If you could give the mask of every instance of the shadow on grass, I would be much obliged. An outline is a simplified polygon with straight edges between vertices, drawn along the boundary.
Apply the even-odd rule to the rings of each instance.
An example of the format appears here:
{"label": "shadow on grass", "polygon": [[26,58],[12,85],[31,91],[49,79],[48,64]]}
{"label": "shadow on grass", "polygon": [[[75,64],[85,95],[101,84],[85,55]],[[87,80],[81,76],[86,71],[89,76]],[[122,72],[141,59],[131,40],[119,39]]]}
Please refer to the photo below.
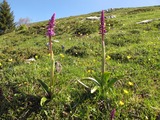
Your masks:
{"label": "shadow on grass", "polygon": [[[6,83],[8,84],[2,84],[4,85],[0,86],[0,118],[2,119],[22,119],[24,120],[31,116],[32,113],[36,113],[35,114],[40,112],[42,108],[41,107],[39,103],[40,103],[40,96],[37,96],[26,94],[20,91],[16,85],[17,84],[10,83]],[[14,118],[13,117],[14,115]]]}
{"label": "shadow on grass", "polygon": [[[106,113],[111,109],[111,104],[110,106],[111,101],[106,99],[104,100],[103,98],[99,97],[98,98],[98,93],[91,94],[90,91],[91,90],[85,89],[84,91],[78,92],[73,92],[72,95],[72,99],[74,99],[71,103],[64,105],[63,114],[62,112],[61,117],[66,117],[64,118],[68,117],[68,119],[73,119],[78,120],[85,119],[83,118],[87,113],[88,109],[93,106],[96,107],[97,114],[98,112],[99,114],[100,115],[90,114],[89,119],[96,118],[97,118],[97,119],[101,117],[101,114],[105,114]],[[77,116],[77,112],[80,111],[82,112]],[[88,106],[89,108],[87,108]]]}
{"label": "shadow on grass", "polygon": [[90,91],[86,89],[85,91],[79,93],[75,92],[70,93],[72,94],[71,96],[73,100],[72,102],[64,104],[64,106],[63,110],[60,115],[62,119],[63,118],[65,118],[79,120],[83,119],[81,117],[73,116],[73,115],[77,110],[78,109],[86,102],[90,102],[88,101],[92,102],[90,104],[94,103],[96,101],[91,101],[92,98],[93,100],[94,94],[90,94]]}

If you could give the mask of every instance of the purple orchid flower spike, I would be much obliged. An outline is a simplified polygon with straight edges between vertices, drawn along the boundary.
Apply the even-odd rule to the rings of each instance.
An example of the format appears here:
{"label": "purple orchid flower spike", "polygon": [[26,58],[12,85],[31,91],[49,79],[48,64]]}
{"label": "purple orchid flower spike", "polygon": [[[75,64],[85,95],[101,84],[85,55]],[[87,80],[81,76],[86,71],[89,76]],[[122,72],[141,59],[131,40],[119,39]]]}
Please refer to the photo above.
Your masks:
{"label": "purple orchid flower spike", "polygon": [[49,36],[50,37],[55,35],[54,29],[55,23],[55,13],[54,13],[51,18],[48,24],[47,31],[47,36]]}
{"label": "purple orchid flower spike", "polygon": [[47,29],[47,35],[49,38],[49,50],[51,58],[51,65],[52,63],[51,68],[51,73],[50,86],[50,90],[49,97],[53,96],[52,95],[52,91],[53,93],[52,88],[53,86],[54,88],[54,74],[55,62],[54,55],[52,49],[52,39],[51,41],[52,36],[56,35],[55,34],[54,30],[55,24],[55,13],[54,13],[49,21]]}
{"label": "purple orchid flower spike", "polygon": [[105,45],[104,36],[106,32],[105,27],[105,23],[104,10],[102,10],[101,14],[101,18],[100,21],[101,19],[100,33],[102,36],[102,74],[104,74],[105,70]]}
{"label": "purple orchid flower spike", "polygon": [[110,120],[114,120],[116,110],[114,109],[111,111]]}
{"label": "purple orchid flower spike", "polygon": [[104,10],[102,10],[101,15],[101,23],[100,34],[104,35],[106,32],[105,27],[105,23]]}

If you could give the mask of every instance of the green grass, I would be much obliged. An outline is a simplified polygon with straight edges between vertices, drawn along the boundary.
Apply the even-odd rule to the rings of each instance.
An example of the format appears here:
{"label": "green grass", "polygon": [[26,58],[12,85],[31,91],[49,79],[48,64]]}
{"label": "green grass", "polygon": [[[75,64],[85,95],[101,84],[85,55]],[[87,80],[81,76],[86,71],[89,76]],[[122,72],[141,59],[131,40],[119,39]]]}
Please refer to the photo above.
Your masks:
{"label": "green grass", "polygon": [[[137,119],[140,120],[159,120],[160,114],[160,81],[160,20],[158,20],[160,12],[160,6],[151,6],[153,7],[130,8],[120,8],[105,14],[106,16],[111,15],[116,15],[116,18],[106,20],[107,32],[105,36],[106,48],[106,56],[110,56],[106,61],[106,71],[111,72],[111,77],[119,79],[111,90],[107,91],[105,96],[101,97],[96,94],[91,94],[76,81],[83,77],[94,77],[101,74],[101,36],[98,32],[99,25],[99,21],[86,21],[85,18],[89,16],[100,16],[100,12],[97,12],[84,15],[58,19],[56,21],[56,27],[55,29],[56,35],[51,39],[60,41],[52,43],[56,61],[62,62],[62,69],[61,73],[56,73],[56,80],[53,99],[44,106],[40,107],[40,98],[45,94],[37,81],[39,79],[49,85],[50,73],[50,59],[48,55],[48,50],[46,44],[49,39],[45,36],[47,21],[35,23],[31,24],[28,29],[19,29],[14,32],[3,35],[0,36],[0,87],[4,93],[0,97],[0,119],[71,119],[76,120],[85,119],[92,120],[96,119],[100,120],[105,119],[110,119],[110,113],[114,108],[116,109],[115,120],[122,120],[126,119],[133,120]],[[147,19],[158,19],[150,23],[144,24],[137,24],[135,23]],[[39,57],[35,61],[28,64],[25,60],[37,56]],[[121,100],[125,104],[123,105],[118,104]],[[70,54],[65,51],[73,49]],[[64,52],[61,48],[62,44],[65,48]],[[132,82],[134,86],[130,86],[128,82]],[[124,89],[128,91],[128,95],[124,93]],[[78,47],[77,51],[72,48],[74,47]],[[63,58],[60,54],[64,54]],[[93,83],[85,83],[89,85]],[[108,27],[110,23],[110,30]]]}

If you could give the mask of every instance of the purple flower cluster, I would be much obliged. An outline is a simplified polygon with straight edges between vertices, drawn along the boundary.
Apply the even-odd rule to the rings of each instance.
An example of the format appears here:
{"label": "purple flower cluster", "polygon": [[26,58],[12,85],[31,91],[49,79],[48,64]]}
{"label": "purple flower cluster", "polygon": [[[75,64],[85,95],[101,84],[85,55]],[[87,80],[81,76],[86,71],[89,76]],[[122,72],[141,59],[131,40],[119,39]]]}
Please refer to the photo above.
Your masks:
{"label": "purple flower cluster", "polygon": [[101,15],[101,23],[100,30],[100,34],[104,35],[106,32],[105,27],[105,23],[104,10],[102,10]]}
{"label": "purple flower cluster", "polygon": [[55,35],[54,29],[55,23],[55,13],[54,13],[51,18],[48,24],[47,31],[47,36],[49,36],[50,37]]}
{"label": "purple flower cluster", "polygon": [[111,112],[110,119],[113,120],[115,116],[116,110],[114,108]]}

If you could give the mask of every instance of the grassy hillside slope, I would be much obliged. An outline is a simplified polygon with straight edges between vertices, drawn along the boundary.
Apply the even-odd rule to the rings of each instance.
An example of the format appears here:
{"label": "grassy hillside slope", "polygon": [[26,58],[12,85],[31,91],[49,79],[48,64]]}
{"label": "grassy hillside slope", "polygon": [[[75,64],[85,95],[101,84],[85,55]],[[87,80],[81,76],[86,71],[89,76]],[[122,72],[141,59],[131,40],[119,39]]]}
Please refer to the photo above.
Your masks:
{"label": "grassy hillside slope", "polygon": [[[56,36],[53,37],[53,49],[56,61],[59,61],[62,65],[62,69],[61,73],[56,73],[56,80],[53,99],[44,106],[40,106],[40,98],[45,94],[37,81],[37,80],[41,80],[48,84],[49,84],[50,74],[50,60],[46,44],[49,40],[45,35],[48,21],[40,22],[32,24],[28,27],[24,26],[20,27],[14,32],[0,36],[0,119],[39,119],[57,119],[90,120],[97,120],[110,119],[111,110],[115,109],[115,120],[146,120],[160,120],[160,15],[160,6],[155,6],[151,7],[129,8],[114,9],[105,13],[105,16],[117,16],[114,18],[110,18],[106,19],[107,34],[105,35],[106,49],[106,71],[111,72],[111,78],[115,78],[119,79],[112,89],[107,91],[105,96],[101,97],[96,94],[91,94],[77,82],[77,79],[88,76],[93,77],[100,75],[101,69],[101,36],[99,33],[100,20],[86,20],[86,17],[93,16],[100,16],[100,12],[93,13],[79,16],[75,16],[59,19],[56,20],[56,25],[55,30]],[[142,24],[136,24],[140,21],[153,19],[151,22]],[[35,61],[29,62],[27,61],[31,58],[36,60]],[[61,49],[63,45],[65,49]],[[86,83],[88,84],[93,85],[92,83]]]}

